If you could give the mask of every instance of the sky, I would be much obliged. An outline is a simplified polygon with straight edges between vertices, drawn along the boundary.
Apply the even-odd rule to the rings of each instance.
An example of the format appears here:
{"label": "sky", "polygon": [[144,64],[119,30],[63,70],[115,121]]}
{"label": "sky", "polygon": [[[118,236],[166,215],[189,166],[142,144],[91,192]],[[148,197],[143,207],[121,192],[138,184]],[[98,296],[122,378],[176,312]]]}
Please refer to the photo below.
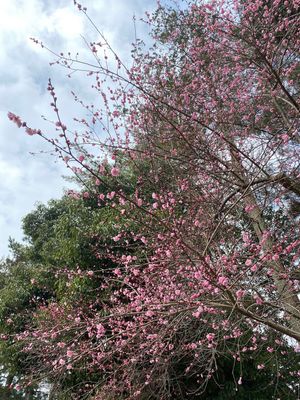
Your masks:
{"label": "sky", "polygon": [[[46,202],[52,198],[59,198],[70,185],[61,177],[67,173],[65,167],[49,154],[49,149],[39,137],[28,135],[9,121],[6,114],[10,111],[18,115],[32,127],[49,129],[49,125],[40,116],[44,115],[50,119],[54,118],[49,105],[50,101],[47,90],[48,77],[52,79],[61,102],[66,120],[75,116],[76,108],[72,103],[70,93],[75,87],[78,94],[89,100],[93,100],[91,92],[87,86],[84,75],[74,74],[71,80],[67,78],[65,70],[58,66],[52,67],[48,64],[54,59],[49,53],[30,41],[31,37],[37,38],[50,48],[59,51],[78,51],[84,56],[86,52],[82,36],[91,41],[98,39],[85,17],[73,6],[73,0],[0,0],[0,258],[8,255],[8,237],[21,241],[22,237],[21,225],[23,217],[34,208],[38,202]],[[155,8],[155,0],[82,0],[81,4],[87,7],[90,16],[112,45],[118,54],[129,61],[131,44],[134,40],[134,26],[132,20],[134,14],[137,20],[144,16],[145,11]],[[137,37],[144,37],[148,32],[145,24],[137,23]]]}

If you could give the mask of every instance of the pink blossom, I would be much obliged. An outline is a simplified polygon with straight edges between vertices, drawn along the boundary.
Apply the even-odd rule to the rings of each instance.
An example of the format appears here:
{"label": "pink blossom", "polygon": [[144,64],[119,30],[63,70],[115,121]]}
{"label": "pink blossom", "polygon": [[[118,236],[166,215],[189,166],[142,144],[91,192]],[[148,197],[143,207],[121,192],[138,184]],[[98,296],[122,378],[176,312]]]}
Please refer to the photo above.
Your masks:
{"label": "pink blossom", "polygon": [[145,315],[149,317],[152,317],[154,314],[154,312],[150,310],[149,310],[145,312]]}
{"label": "pink blossom", "polygon": [[100,164],[99,168],[99,172],[102,173],[106,172],[105,171],[105,165],[101,164]]}
{"label": "pink blossom", "polygon": [[237,300],[238,299],[240,299],[244,297],[245,293],[245,291],[240,289],[236,291]]}
{"label": "pink blossom", "polygon": [[256,304],[262,305],[260,304],[263,304],[263,299],[262,301],[261,297],[257,296],[254,297]]}
{"label": "pink blossom", "polygon": [[121,236],[120,234],[117,235],[112,238],[115,242],[116,242],[120,240]]}
{"label": "pink blossom", "polygon": [[245,212],[249,213],[255,209],[255,206],[251,205],[247,205],[246,207],[245,205]]}
{"label": "pink blossom", "polygon": [[208,333],[206,336],[206,337],[208,341],[212,341],[215,337],[215,334],[213,333]]}
{"label": "pink blossom", "polygon": [[282,134],[281,137],[284,143],[287,143],[289,140],[289,135],[285,134]]}
{"label": "pink blossom", "polygon": [[191,314],[196,318],[199,318],[201,314],[199,311],[196,311]]}
{"label": "pink blossom", "polygon": [[114,166],[111,170],[111,174],[114,178],[115,177],[119,176],[120,173],[119,168],[115,167]]}
{"label": "pink blossom", "polygon": [[200,280],[202,277],[202,275],[200,271],[196,271],[194,274],[195,279]]}
{"label": "pink blossom", "polygon": [[67,350],[66,354],[68,358],[69,357],[70,358],[74,356],[75,353],[73,352],[75,351]]}
{"label": "pink blossom", "polygon": [[121,270],[119,268],[115,268],[117,269],[113,269],[115,270],[113,271],[116,276],[121,277],[122,275]]}
{"label": "pink blossom", "polygon": [[41,131],[36,129],[31,129],[33,128],[26,127],[26,130],[25,130],[28,135],[32,136],[37,134],[37,135],[41,134]]}
{"label": "pink blossom", "polygon": [[105,332],[105,328],[104,327],[101,323],[96,325],[97,332],[97,336],[98,338],[103,336]]}
{"label": "pink blossom", "polygon": [[258,268],[257,264],[255,264],[249,269],[253,272],[255,272],[259,269]]}
{"label": "pink blossom", "polygon": [[22,126],[22,122],[19,116],[18,116],[11,112],[8,112],[8,118],[13,122],[20,128]]}
{"label": "pink blossom", "polygon": [[218,279],[218,283],[221,285],[226,286],[228,283],[228,278],[224,276],[220,276]]}
{"label": "pink blossom", "polygon": [[172,254],[170,250],[166,250],[166,255],[169,259],[172,255]]}
{"label": "pink blossom", "polygon": [[111,192],[107,194],[107,198],[111,200],[113,199],[116,193],[114,192],[116,191],[111,191]]}
{"label": "pink blossom", "polygon": [[196,318],[199,318],[201,314],[202,314],[204,310],[202,306],[201,306],[199,307],[198,307],[196,311],[191,314]]}

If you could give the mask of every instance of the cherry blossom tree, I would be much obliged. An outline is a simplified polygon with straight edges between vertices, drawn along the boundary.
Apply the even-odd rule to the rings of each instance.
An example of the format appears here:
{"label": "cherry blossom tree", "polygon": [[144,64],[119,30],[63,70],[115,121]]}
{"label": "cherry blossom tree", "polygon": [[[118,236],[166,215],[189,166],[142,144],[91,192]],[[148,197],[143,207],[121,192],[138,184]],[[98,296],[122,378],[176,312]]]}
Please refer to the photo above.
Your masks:
{"label": "cherry blossom tree", "polygon": [[[81,304],[67,310],[62,303],[49,306],[48,317],[35,331],[27,332],[28,350],[40,356],[54,373],[73,368],[97,369],[103,371],[103,383],[90,388],[91,397],[104,398],[109,386],[112,398],[184,398],[182,379],[194,379],[192,393],[202,394],[220,370],[219,357],[225,353],[240,367],[235,387],[243,386],[243,361],[260,349],[266,356],[266,361],[255,366],[259,370],[273,367],[286,342],[295,347],[300,338],[299,283],[297,276],[299,265],[299,221],[289,208],[298,204],[300,193],[299,157],[299,65],[300,25],[298,0],[251,1],[226,0],[205,2],[187,1],[184,7],[159,6],[146,20],[152,30],[153,45],[148,50],[142,42],[135,42],[131,67],[123,63],[94,24],[98,39],[90,44],[91,60],[80,60],[70,54],[53,53],[57,63],[71,71],[85,71],[102,101],[102,107],[85,104],[74,94],[75,101],[81,103],[87,114],[86,119],[77,119],[79,126],[76,131],[65,124],[52,81],[48,86],[56,119],[55,124],[57,135],[54,139],[46,133],[30,127],[12,112],[8,117],[30,135],[38,135],[55,147],[56,153],[87,187],[86,196],[97,196],[99,203],[107,202],[127,223],[115,225],[119,230],[106,250],[116,265],[100,289],[110,291],[110,299],[87,314]],[[270,382],[286,381],[286,373],[295,379],[286,390],[296,386],[298,370],[277,368],[270,375]],[[124,171],[135,171],[134,190],[127,190],[120,178]],[[123,244],[129,245],[127,254],[118,254],[110,249]],[[99,193],[98,184],[105,185],[107,194]],[[75,2],[80,11],[89,18],[86,9]],[[42,351],[47,346],[50,356]]]}

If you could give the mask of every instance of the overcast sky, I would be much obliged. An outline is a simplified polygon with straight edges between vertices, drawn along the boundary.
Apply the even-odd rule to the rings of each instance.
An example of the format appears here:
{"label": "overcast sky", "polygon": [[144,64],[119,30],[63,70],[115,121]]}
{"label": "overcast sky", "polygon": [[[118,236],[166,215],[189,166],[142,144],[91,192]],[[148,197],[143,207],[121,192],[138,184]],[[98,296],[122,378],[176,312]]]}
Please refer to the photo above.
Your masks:
{"label": "overcast sky", "polygon": [[[59,198],[69,184],[63,180],[62,175],[67,173],[64,166],[59,164],[49,155],[38,153],[46,147],[38,136],[30,137],[7,120],[7,111],[15,112],[32,127],[43,128],[45,123],[41,119],[41,114],[53,118],[49,105],[50,100],[46,90],[48,78],[51,77],[62,102],[71,106],[63,108],[67,117],[73,117],[74,107],[69,101],[70,90],[76,88],[78,93],[88,99],[89,93],[84,76],[76,75],[71,80],[66,77],[66,72],[58,67],[50,67],[51,55],[30,41],[30,37],[38,38],[51,48],[57,50],[75,50],[84,53],[84,45],[80,35],[84,35],[90,40],[97,40],[83,16],[73,5],[73,0],[0,0],[0,257],[8,254],[8,236],[18,239],[22,239],[21,224],[22,217],[32,210],[36,202],[45,202],[51,198]],[[87,7],[91,16],[118,52],[124,57],[129,57],[130,45],[134,39],[134,30],[132,20],[134,14],[138,18],[143,16],[145,11],[155,6],[155,0],[82,0],[81,3]],[[137,28],[139,37],[144,36],[147,28],[141,23]],[[32,156],[30,152],[37,152]]]}

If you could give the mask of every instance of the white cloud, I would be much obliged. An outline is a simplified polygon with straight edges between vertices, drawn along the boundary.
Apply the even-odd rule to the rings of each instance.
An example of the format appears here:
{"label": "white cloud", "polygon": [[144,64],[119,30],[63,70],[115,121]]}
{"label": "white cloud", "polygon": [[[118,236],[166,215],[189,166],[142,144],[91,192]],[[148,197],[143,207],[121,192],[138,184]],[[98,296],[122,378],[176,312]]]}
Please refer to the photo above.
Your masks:
{"label": "white cloud", "polygon": [[0,159],[0,180],[3,186],[7,186],[11,184],[11,182],[15,182],[19,184],[23,174],[21,170],[15,165],[13,165],[7,161],[2,159]]}
{"label": "white cloud", "polygon": [[50,33],[54,33],[59,32],[60,35],[66,39],[73,39],[83,33],[84,28],[83,24],[83,20],[79,14],[73,9],[67,8],[69,7],[65,7],[60,9],[55,10],[50,16],[51,17],[46,17],[42,19],[42,24],[47,27],[47,28]]}
{"label": "white cloud", "polygon": [[[65,71],[59,68],[50,68],[51,55],[32,43],[28,38],[35,37],[40,39],[51,48],[64,51],[78,51],[86,57],[87,53],[80,35],[84,35],[89,40],[97,39],[84,18],[75,8],[72,0],[10,0],[0,2],[0,208],[0,257],[8,254],[7,245],[9,236],[21,239],[21,218],[32,209],[37,201],[45,202],[51,198],[61,196],[63,187],[68,186],[61,176],[66,173],[65,168],[48,155],[39,154],[40,150],[49,150],[38,137],[30,137],[9,122],[6,115],[9,110],[19,115],[33,127],[45,128],[50,132],[49,125],[39,118],[42,114],[53,118],[49,105],[50,100],[46,89],[48,77],[53,79],[66,120],[70,120],[79,112],[69,96],[70,90],[75,87],[77,92],[87,99],[90,95],[90,90],[86,84],[84,75],[76,74],[71,81],[67,79]],[[143,12],[154,5],[154,0],[113,0],[109,3],[104,0],[81,0],[88,8],[89,14],[105,34],[118,53],[125,57],[129,54],[130,46],[134,39],[134,33],[132,15],[142,16]],[[143,33],[143,27],[137,30],[140,37]],[[37,156],[31,156],[28,152],[36,152]]]}

